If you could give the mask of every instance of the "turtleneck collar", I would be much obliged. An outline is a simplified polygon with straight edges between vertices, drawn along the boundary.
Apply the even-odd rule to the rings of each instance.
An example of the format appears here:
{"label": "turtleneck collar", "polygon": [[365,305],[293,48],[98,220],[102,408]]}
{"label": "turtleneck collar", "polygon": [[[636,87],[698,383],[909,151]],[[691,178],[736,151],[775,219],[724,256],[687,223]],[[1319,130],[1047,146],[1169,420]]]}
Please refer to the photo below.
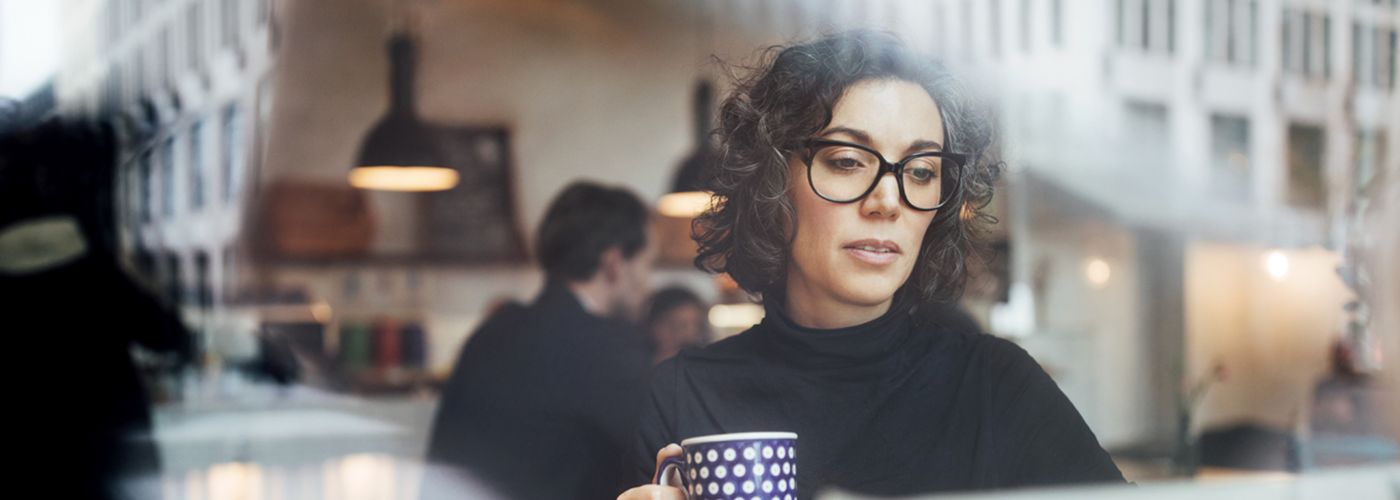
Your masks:
{"label": "turtleneck collar", "polygon": [[758,326],[772,354],[781,361],[804,368],[837,368],[871,364],[888,357],[909,335],[913,322],[911,315],[913,301],[908,298],[910,294],[901,289],[895,296],[889,310],[879,317],[865,323],[836,329],[806,328],[793,321],[784,308],[782,295],[769,295],[764,299],[765,317]]}

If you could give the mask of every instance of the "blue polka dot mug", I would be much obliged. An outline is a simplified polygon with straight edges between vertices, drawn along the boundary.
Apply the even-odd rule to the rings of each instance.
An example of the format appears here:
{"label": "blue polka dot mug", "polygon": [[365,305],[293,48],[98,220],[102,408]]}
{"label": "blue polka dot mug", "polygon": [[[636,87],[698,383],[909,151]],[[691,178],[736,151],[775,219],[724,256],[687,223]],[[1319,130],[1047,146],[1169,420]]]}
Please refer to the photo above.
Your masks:
{"label": "blue polka dot mug", "polygon": [[690,500],[793,500],[797,498],[797,435],[789,432],[745,432],[693,437],[682,441],[683,456],[666,458],[659,466],[653,484],[661,484],[672,470],[680,471],[682,486]]}

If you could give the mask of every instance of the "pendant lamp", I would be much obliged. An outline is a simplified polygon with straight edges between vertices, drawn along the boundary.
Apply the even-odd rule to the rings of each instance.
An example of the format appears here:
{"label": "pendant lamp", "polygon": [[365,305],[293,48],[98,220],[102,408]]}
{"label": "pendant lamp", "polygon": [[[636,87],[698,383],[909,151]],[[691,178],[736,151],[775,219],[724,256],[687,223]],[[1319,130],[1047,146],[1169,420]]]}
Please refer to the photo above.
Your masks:
{"label": "pendant lamp", "polygon": [[704,212],[710,206],[712,194],[708,189],[707,183],[713,163],[716,158],[709,135],[711,130],[712,90],[711,84],[705,80],[701,80],[695,89],[694,102],[695,135],[696,148],[681,164],[674,179],[670,192],[659,199],[657,207],[661,214],[669,217],[692,218]]}
{"label": "pendant lamp", "polygon": [[414,109],[414,93],[416,42],[408,33],[401,31],[391,36],[388,43],[390,66],[390,107],[386,115],[375,124],[362,140],[356,163],[350,171],[349,183],[356,188],[372,190],[416,192],[440,191],[454,188],[458,182],[458,173],[448,165],[438,144],[434,130],[421,121]]}

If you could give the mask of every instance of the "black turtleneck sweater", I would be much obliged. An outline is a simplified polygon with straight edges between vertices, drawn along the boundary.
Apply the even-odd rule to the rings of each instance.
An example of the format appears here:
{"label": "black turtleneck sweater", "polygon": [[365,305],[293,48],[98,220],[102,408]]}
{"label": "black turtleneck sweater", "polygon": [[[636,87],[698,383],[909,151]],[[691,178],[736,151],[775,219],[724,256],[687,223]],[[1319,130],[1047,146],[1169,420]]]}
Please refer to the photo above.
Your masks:
{"label": "black turtleneck sweater", "polygon": [[754,431],[789,431],[798,433],[799,494],[803,500],[830,486],[865,494],[888,495],[1092,482],[1123,482],[1123,477],[1081,417],[1052,380],[1024,350],[1005,340],[935,320],[936,313],[913,314],[908,300],[898,300],[886,315],[861,325],[831,330],[807,329],[792,322],[778,306],[766,304],[766,317],[758,326],[700,350],[683,353],[657,367],[632,456],[634,479],[639,485],[652,477],[657,449],[690,437],[718,433]]}

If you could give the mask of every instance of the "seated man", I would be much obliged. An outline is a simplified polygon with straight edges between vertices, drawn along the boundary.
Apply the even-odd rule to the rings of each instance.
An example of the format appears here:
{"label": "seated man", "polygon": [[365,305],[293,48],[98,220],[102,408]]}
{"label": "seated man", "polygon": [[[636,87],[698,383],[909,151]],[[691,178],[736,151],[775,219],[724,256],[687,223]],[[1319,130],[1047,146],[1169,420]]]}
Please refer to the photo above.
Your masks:
{"label": "seated man", "polygon": [[[624,489],[623,450],[634,431],[634,414],[643,392],[649,362],[641,337],[621,320],[636,320],[648,291],[648,279],[657,252],[647,233],[648,213],[642,201],[627,191],[578,182],[565,190],[550,206],[539,229],[536,252],[548,280],[533,305],[505,305],[483,322],[466,343],[444,390],[429,441],[428,460],[436,466],[454,465],[465,469],[507,498],[612,498]],[[429,496],[453,496],[452,491],[428,491]]]}

